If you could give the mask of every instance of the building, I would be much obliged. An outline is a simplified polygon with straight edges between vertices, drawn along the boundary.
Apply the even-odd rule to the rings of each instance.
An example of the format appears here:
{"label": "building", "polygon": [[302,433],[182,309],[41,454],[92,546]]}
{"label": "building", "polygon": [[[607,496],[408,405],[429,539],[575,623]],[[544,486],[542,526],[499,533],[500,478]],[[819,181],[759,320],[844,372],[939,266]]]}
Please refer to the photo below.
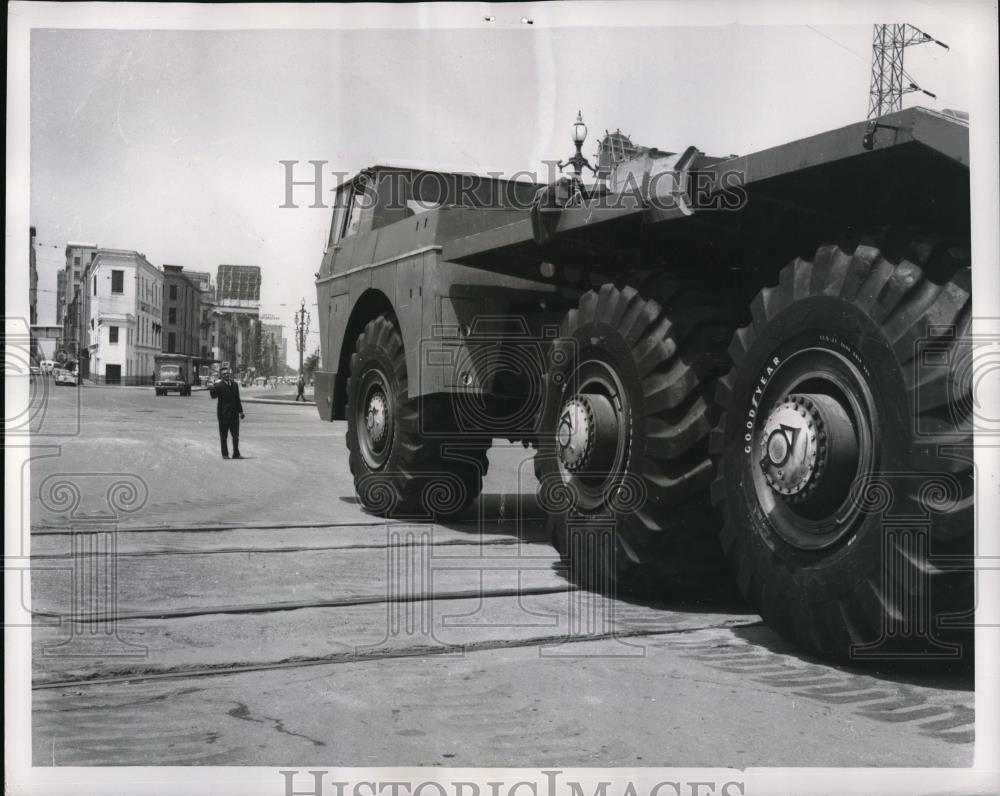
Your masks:
{"label": "building", "polygon": [[38,275],[35,246],[36,228],[31,225],[29,239],[29,325],[36,325],[38,322],[37,307]]}
{"label": "building", "polygon": [[219,303],[234,307],[243,306],[255,308],[259,307],[261,279],[261,271],[259,266],[249,265],[219,265],[217,270],[216,287],[216,295]]}
{"label": "building", "polygon": [[217,360],[227,364],[237,373],[249,372],[256,367],[256,334],[258,323],[258,308],[243,307],[235,308],[220,303],[214,309],[214,320],[216,332],[216,340]]}
{"label": "building", "polygon": [[277,315],[261,315],[262,338],[261,359],[263,372],[268,375],[284,375],[287,352],[287,344],[283,332],[284,328]]}
{"label": "building", "polygon": [[56,293],[57,291],[55,314],[55,324],[62,327],[64,313],[63,306],[65,295],[66,274],[64,269],[60,269],[56,275],[57,286]]}
{"label": "building", "polygon": [[84,300],[80,294],[85,271],[91,264],[96,256],[99,247],[94,243],[67,243],[65,251],[65,266],[62,272],[62,278],[57,280],[57,323],[63,326],[62,350],[67,358],[78,359],[83,351],[87,349],[86,326],[87,319],[83,304]]}
{"label": "building", "polygon": [[40,327],[38,323],[37,298],[38,292],[38,272],[35,245],[36,231],[35,226],[30,226],[29,239],[29,325],[30,333],[29,356],[33,365],[44,358],[42,348],[39,344],[39,339],[44,335],[46,339],[50,339],[46,333],[56,332],[57,336],[61,336],[61,331],[51,328]]}
{"label": "building", "polygon": [[217,353],[216,339],[217,330],[215,320],[215,310],[216,306],[215,293],[215,288],[210,272],[186,271],[187,278],[194,281],[200,290],[200,313],[201,317],[199,327],[199,356],[206,365],[218,360]]}
{"label": "building", "polygon": [[227,363],[237,373],[255,372],[258,365],[258,336],[261,275],[259,266],[245,265],[218,265],[216,279],[216,306],[214,310],[215,338],[215,358],[221,362]]}
{"label": "building", "polygon": [[198,282],[184,273],[182,266],[164,264],[163,269],[164,294],[162,323],[163,329],[162,338],[163,352],[183,354],[197,358],[201,358],[201,290]]}
{"label": "building", "polygon": [[162,349],[162,318],[164,275],[139,252],[113,249],[98,249],[86,272],[85,309],[89,346],[89,378],[98,383],[111,384],[152,384],[156,356]]}
{"label": "building", "polygon": [[210,272],[196,271],[185,271],[187,278],[195,282],[203,295],[207,293],[211,293],[214,300],[214,284],[212,280]]}

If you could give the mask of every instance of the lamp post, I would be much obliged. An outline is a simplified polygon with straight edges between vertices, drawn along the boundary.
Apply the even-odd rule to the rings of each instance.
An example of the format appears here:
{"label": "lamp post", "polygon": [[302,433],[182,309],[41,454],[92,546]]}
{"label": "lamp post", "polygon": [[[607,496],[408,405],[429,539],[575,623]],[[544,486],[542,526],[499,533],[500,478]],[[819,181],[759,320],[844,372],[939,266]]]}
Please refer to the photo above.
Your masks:
{"label": "lamp post", "polygon": [[582,176],[582,171],[584,167],[588,168],[592,173],[596,174],[596,170],[582,153],[582,146],[586,139],[588,131],[586,126],[582,119],[582,111],[578,111],[577,119],[573,125],[571,138],[575,146],[576,151],[574,155],[566,161],[561,161],[556,164],[561,171],[568,166],[572,166],[574,171],[575,176],[579,181]]}
{"label": "lamp post", "polygon": [[303,363],[306,338],[310,321],[310,315],[306,307],[304,297],[301,301],[301,307],[295,314],[296,345],[299,355],[299,376],[303,375],[304,367]]}

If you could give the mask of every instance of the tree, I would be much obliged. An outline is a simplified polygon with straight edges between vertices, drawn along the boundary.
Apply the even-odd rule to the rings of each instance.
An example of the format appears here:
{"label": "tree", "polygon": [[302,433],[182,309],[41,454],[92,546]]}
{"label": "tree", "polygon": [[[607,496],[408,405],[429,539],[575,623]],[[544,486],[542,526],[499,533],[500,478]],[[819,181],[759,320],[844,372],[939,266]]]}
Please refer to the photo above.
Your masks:
{"label": "tree", "polygon": [[318,349],[305,358],[303,366],[304,373],[307,378],[311,378],[314,372],[318,369],[320,362],[320,353]]}

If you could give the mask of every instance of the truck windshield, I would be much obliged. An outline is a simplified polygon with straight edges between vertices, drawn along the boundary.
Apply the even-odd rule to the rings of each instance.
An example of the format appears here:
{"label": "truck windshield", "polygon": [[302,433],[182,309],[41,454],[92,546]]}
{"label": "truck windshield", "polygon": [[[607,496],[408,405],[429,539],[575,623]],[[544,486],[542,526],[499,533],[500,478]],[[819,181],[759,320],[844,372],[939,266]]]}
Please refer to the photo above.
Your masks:
{"label": "truck windshield", "polygon": [[175,365],[162,365],[160,368],[160,372],[161,378],[173,377],[177,377],[179,373],[179,366]]}

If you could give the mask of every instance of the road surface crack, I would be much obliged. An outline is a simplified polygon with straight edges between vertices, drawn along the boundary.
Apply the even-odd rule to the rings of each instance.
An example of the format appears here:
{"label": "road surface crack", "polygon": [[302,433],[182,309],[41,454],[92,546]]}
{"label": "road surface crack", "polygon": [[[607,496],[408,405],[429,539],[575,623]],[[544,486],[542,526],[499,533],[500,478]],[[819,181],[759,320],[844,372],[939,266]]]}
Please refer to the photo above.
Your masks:
{"label": "road surface crack", "polygon": [[300,738],[308,741],[315,746],[326,747],[325,742],[319,740],[303,734],[294,732],[285,728],[283,720],[265,716],[258,718],[251,715],[248,706],[241,702],[235,701],[235,707],[227,711],[228,716],[238,719],[263,724],[270,723],[273,729],[278,732],[287,735]]}

